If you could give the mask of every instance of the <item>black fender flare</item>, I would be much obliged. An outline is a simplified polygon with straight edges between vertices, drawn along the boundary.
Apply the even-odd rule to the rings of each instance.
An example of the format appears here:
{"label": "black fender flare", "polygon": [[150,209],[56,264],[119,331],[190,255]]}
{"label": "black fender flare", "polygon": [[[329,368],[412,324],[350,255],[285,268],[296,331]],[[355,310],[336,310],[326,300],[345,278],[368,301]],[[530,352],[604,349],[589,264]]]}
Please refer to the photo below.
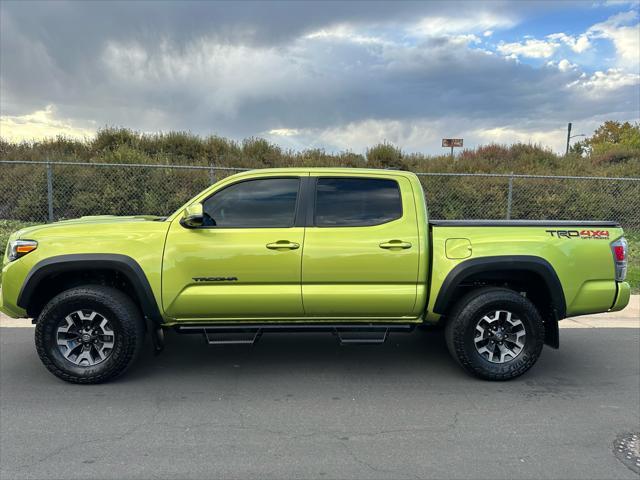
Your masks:
{"label": "black fender flare", "polygon": [[118,254],[69,254],[47,258],[34,265],[29,272],[21,288],[17,301],[18,306],[27,309],[33,299],[38,286],[49,275],[59,273],[86,270],[114,270],[124,275],[131,284],[138,299],[143,315],[159,326],[163,321],[158,305],[148,280],[143,270],[137,262],[129,256]]}
{"label": "black fender flare", "polygon": [[477,258],[464,261],[455,266],[446,277],[440,289],[433,308],[434,313],[445,314],[448,305],[452,304],[454,291],[466,278],[479,273],[495,271],[528,271],[536,274],[543,278],[550,295],[556,321],[566,317],[566,303],[561,283],[553,266],[546,260],[538,256],[520,255],[507,255],[505,256],[494,256]]}

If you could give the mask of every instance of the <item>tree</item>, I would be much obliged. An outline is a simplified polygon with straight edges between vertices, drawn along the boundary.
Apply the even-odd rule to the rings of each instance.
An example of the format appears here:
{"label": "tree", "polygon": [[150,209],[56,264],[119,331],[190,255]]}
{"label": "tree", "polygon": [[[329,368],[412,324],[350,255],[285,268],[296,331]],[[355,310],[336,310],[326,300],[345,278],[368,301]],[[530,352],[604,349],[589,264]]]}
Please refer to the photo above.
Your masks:
{"label": "tree", "polygon": [[572,146],[571,151],[581,155],[584,153],[595,155],[605,153],[618,148],[640,151],[640,124],[627,122],[622,123],[617,121],[605,121],[602,125],[597,128],[592,136],[581,142],[577,142]]}

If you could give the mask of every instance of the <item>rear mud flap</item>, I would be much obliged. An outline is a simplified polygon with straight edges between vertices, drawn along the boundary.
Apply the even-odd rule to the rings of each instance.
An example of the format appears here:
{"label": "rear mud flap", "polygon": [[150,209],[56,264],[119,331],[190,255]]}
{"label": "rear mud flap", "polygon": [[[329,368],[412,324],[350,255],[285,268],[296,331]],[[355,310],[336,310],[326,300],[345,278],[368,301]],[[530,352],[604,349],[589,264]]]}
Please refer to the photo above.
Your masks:
{"label": "rear mud flap", "polygon": [[554,314],[554,317],[549,319],[545,322],[545,336],[544,343],[552,348],[557,349],[559,348],[559,329],[558,320]]}

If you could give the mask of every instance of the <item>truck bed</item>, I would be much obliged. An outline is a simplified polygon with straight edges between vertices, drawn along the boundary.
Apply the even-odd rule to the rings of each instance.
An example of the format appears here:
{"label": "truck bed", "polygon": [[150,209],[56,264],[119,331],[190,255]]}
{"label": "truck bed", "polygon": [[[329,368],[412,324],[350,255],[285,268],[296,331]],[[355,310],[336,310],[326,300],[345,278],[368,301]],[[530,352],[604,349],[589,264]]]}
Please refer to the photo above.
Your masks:
{"label": "truck bed", "polygon": [[493,226],[500,227],[540,227],[545,226],[562,227],[620,227],[619,223],[615,221],[576,220],[499,220],[479,219],[475,220],[471,219],[465,220],[436,220],[430,219],[429,224],[435,226],[447,226],[458,227],[462,226],[477,227],[489,227]]}

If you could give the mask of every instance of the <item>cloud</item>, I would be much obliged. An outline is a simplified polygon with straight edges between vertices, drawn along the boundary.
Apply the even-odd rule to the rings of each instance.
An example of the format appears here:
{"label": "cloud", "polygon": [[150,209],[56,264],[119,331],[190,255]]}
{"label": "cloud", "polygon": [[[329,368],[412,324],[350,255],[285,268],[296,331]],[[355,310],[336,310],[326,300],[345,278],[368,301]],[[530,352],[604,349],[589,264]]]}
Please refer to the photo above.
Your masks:
{"label": "cloud", "polygon": [[[287,132],[285,140],[287,147],[296,149],[326,147],[336,151],[347,151],[364,152],[367,148],[379,143],[386,142],[401,146],[405,152],[416,152],[425,150],[425,145],[429,144],[434,146],[433,152],[441,153],[440,142],[444,131],[451,135],[458,135],[463,132],[462,128],[458,130],[449,129],[446,121],[423,118],[408,121],[399,119],[367,119],[324,128],[313,128],[297,130],[292,135],[288,129],[283,129]],[[282,141],[272,132],[267,132],[266,137],[273,141]],[[463,120],[460,125],[464,124]]]}
{"label": "cloud", "polygon": [[167,42],[161,43],[157,48],[149,49],[137,43],[121,43],[113,40],[107,44],[101,56],[107,78],[114,84],[126,84],[128,90],[151,100],[160,102],[163,95],[188,99],[188,105],[198,104],[199,109],[206,109],[224,117],[234,117],[243,104],[259,99],[282,99],[306,85],[309,73],[304,59],[297,56],[295,50],[283,51],[274,47],[260,47],[220,44],[209,38],[201,38],[180,48]]}
{"label": "cloud", "polygon": [[638,0],[605,0],[604,3],[605,6],[637,6],[638,4]]}
{"label": "cloud", "polygon": [[528,39],[523,42],[503,43],[498,44],[497,49],[500,53],[515,58],[521,56],[531,58],[548,58],[552,57],[560,46],[557,42],[534,39]]}
{"label": "cloud", "polygon": [[591,47],[591,43],[587,34],[582,34],[577,36],[573,36],[562,33],[554,33],[556,34],[551,34],[546,37],[551,40],[558,40],[564,43],[570,47],[575,53],[583,53]]}
{"label": "cloud", "polygon": [[420,119],[409,122],[391,119],[369,119],[320,130],[312,133],[320,140],[321,144],[329,144],[340,150],[353,150],[362,152],[368,147],[381,142],[389,142],[399,145],[410,151],[419,151],[427,139],[429,143],[435,144],[438,134],[439,122]]}
{"label": "cloud", "polygon": [[300,130],[296,129],[283,128],[279,128],[277,129],[273,129],[266,132],[266,135],[269,135],[277,137],[283,137],[296,136],[301,134]]}
{"label": "cloud", "polygon": [[578,65],[570,62],[570,61],[566,59],[563,59],[558,62],[552,61],[547,62],[547,66],[554,67],[558,68],[560,71],[565,72],[578,69]]}
{"label": "cloud", "polygon": [[320,39],[334,41],[346,41],[358,44],[384,45],[390,42],[386,40],[383,37],[359,33],[352,26],[346,25],[337,25],[329,28],[324,28],[310,33],[305,36],[306,39]]}
{"label": "cloud", "polygon": [[[27,7],[17,2],[0,3],[0,103],[3,128],[54,104],[46,115],[50,126],[58,122],[62,131],[91,131],[93,123],[130,126],[142,131],[187,130],[202,134],[216,133],[237,139],[261,134],[285,146],[359,150],[384,139],[412,150],[439,152],[442,136],[463,136],[468,145],[497,138],[537,138],[571,121],[611,115],[623,120],[636,118],[639,93],[633,71],[618,65],[605,64],[586,70],[580,57],[594,55],[598,42],[610,43],[636,20],[627,17],[608,19],[589,33],[556,33],[540,38],[524,38],[523,21],[562,6],[524,2],[494,2],[487,4],[448,2],[269,2],[94,3],[49,2]],[[540,59],[545,62],[510,62],[505,56]],[[513,41],[498,43],[507,31]]]}
{"label": "cloud", "polygon": [[638,11],[622,12],[612,16],[605,21],[594,25],[587,30],[587,35],[593,38],[602,38],[611,40],[615,47],[618,58],[617,62],[619,67],[629,71],[640,72],[640,41],[639,24],[638,20],[639,16]]}
{"label": "cloud", "polygon": [[536,144],[540,144],[546,146],[553,146],[557,149],[563,142],[566,138],[566,132],[560,128],[556,128],[552,130],[525,130],[506,127],[497,127],[488,129],[481,128],[473,131],[472,134],[477,137],[481,138],[487,143],[510,144],[516,142]]}
{"label": "cloud", "polygon": [[620,69],[610,69],[606,71],[597,71],[591,76],[584,75],[568,85],[571,87],[578,87],[586,90],[592,95],[602,95],[609,91],[613,91],[618,90],[624,87],[640,87],[640,74],[628,73]]}
{"label": "cloud", "polygon": [[[559,152],[564,151],[566,139],[566,123],[527,125],[520,127],[504,124],[488,128],[482,126],[483,122],[454,116],[434,120],[428,119],[400,120],[388,119],[366,120],[323,129],[311,129],[299,130],[293,135],[287,135],[285,139],[268,134],[264,135],[269,139],[283,144],[288,148],[299,149],[321,147],[328,147],[335,151],[352,151],[364,153],[367,148],[378,143],[387,142],[401,146],[405,153],[422,152],[427,151],[433,154],[449,153],[441,148],[441,138],[464,138],[465,146],[470,146],[493,143],[503,144],[522,143],[539,144]],[[586,118],[574,125],[577,131],[589,133],[594,130],[608,117],[597,116]]]}
{"label": "cloud", "polygon": [[[501,42],[497,45],[496,50],[507,57],[513,59],[523,58],[540,59],[550,59],[568,51],[562,47],[567,47],[575,54],[583,54],[594,48],[594,42],[605,40],[612,42],[616,52],[615,66],[619,69],[632,72],[640,72],[640,26],[638,22],[638,11],[631,10],[610,16],[607,20],[594,24],[581,34],[573,35],[561,32],[546,35],[543,40],[525,35],[523,41],[507,43]],[[566,63],[558,68],[565,69],[570,65]]]}
{"label": "cloud", "polygon": [[31,140],[41,140],[45,138],[55,137],[59,135],[72,138],[82,138],[89,137],[95,134],[95,128],[85,128],[76,126],[72,120],[66,119],[56,118],[53,105],[48,105],[43,109],[27,114],[14,116],[6,115],[0,116],[0,134],[3,138],[14,141]]}
{"label": "cloud", "polygon": [[418,36],[439,36],[453,34],[480,33],[495,29],[505,29],[513,27],[518,22],[515,18],[506,14],[502,14],[495,12],[485,12],[479,11],[462,15],[457,14],[448,16],[437,15],[425,17],[421,19],[416,23],[408,28],[409,32]]}
{"label": "cloud", "polygon": [[577,68],[577,65],[572,63],[566,59],[563,59],[558,62],[558,67],[560,71],[566,71]]}

